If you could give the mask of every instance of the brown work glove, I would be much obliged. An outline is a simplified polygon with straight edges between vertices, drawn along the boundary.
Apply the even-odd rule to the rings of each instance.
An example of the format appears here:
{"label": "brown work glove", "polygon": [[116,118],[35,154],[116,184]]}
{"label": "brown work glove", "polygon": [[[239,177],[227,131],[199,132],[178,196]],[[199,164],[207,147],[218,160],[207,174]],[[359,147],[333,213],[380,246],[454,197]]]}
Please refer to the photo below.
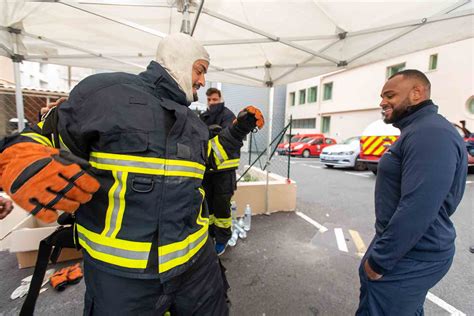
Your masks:
{"label": "brown work glove", "polygon": [[80,205],[88,202],[100,186],[99,182],[85,171],[89,168],[88,162],[64,151],[34,143],[17,143],[3,151],[0,155],[0,185],[11,198],[21,207],[43,221],[49,223],[55,221],[58,216],[56,209],[71,213],[75,212]]}
{"label": "brown work glove", "polygon": [[251,105],[240,111],[236,119],[234,120],[233,125],[230,129],[231,134],[238,139],[243,139],[248,134],[254,130],[255,128],[262,129],[264,125],[264,119],[263,115],[259,109]]}

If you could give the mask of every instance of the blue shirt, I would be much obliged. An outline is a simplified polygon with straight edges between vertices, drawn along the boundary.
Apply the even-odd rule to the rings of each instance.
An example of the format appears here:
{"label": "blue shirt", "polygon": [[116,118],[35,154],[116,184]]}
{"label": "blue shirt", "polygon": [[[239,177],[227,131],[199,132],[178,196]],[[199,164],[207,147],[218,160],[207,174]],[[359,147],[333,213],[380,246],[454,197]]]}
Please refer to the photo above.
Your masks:
{"label": "blue shirt", "polygon": [[425,261],[436,261],[448,259],[454,255],[456,231],[449,217],[454,213],[462,198],[465,188],[467,172],[467,151],[463,140],[451,123],[438,113],[438,108],[430,99],[410,108],[412,110],[394,125],[402,130],[400,137],[383,156],[379,163],[375,192],[376,234],[368,258],[369,264],[376,273],[384,274],[391,270],[401,258],[405,257]]}

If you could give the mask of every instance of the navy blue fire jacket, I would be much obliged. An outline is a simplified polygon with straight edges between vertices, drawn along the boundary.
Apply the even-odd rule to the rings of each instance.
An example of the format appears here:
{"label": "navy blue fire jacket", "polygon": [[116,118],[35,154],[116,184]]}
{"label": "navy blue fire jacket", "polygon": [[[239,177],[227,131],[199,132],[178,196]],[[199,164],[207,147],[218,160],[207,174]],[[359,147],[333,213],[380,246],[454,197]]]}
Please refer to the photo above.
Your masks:
{"label": "navy blue fire jacket", "polygon": [[398,261],[403,257],[424,261],[438,261],[448,259],[454,255],[456,232],[450,217],[455,211],[462,198],[465,189],[467,169],[467,154],[464,141],[451,123],[438,113],[438,108],[430,99],[410,108],[412,110],[395,124],[401,131],[400,137],[383,156],[379,163],[375,192],[376,234],[368,257],[368,261],[373,270],[379,274],[385,274],[394,268]]}

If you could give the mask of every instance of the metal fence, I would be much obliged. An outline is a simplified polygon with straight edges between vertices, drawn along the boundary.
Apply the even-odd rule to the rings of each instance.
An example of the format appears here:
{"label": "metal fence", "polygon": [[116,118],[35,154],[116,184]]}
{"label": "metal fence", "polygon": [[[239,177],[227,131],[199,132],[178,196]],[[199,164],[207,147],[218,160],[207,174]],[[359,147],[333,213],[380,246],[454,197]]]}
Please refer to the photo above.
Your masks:
{"label": "metal fence", "polygon": [[[51,91],[45,91],[30,89],[23,89],[24,112],[25,118],[25,124],[36,124],[39,120],[40,109],[45,106],[50,102],[52,102],[63,96],[67,96],[66,93]],[[17,131],[18,127],[18,122],[16,110],[15,88],[2,85],[0,85],[0,139]]]}
{"label": "metal fence", "polygon": [[267,153],[268,147],[260,149],[256,142],[253,141],[255,137],[253,133],[250,134],[249,145],[249,150],[247,154],[242,151],[240,165],[238,171],[239,176],[238,181],[242,181],[246,178],[249,168],[254,166],[263,170],[268,170],[268,171],[290,179],[291,171],[291,155],[279,156],[277,154],[277,146],[281,143],[288,131],[291,136],[292,119],[290,117],[290,122],[278,133],[276,137],[272,139],[270,149],[271,147],[270,158]]}

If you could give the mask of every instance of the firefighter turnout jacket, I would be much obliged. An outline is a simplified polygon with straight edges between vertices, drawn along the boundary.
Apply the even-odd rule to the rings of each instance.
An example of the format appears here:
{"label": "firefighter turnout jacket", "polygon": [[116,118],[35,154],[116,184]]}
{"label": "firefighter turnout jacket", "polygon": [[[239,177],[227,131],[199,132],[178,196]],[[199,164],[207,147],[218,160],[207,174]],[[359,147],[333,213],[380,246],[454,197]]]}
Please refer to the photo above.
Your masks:
{"label": "firefighter turnout jacket", "polygon": [[157,62],[151,62],[146,71],[137,76],[125,73],[97,74],[84,79],[72,90],[69,100],[50,112],[45,121],[16,135],[2,140],[0,151],[19,142],[34,142],[53,147],[61,147],[88,161],[92,167],[89,171],[100,183],[101,187],[89,202],[80,206],[76,214],[75,230],[78,244],[84,248],[85,260],[104,271],[127,277],[150,279],[159,279],[164,282],[184,272],[197,260],[208,238],[209,215],[207,209],[203,207],[204,195],[202,180],[206,168],[218,169],[239,158],[242,140],[232,134],[230,128],[223,129],[218,135],[210,139],[208,128],[188,107],[185,94],[170,75]]}

